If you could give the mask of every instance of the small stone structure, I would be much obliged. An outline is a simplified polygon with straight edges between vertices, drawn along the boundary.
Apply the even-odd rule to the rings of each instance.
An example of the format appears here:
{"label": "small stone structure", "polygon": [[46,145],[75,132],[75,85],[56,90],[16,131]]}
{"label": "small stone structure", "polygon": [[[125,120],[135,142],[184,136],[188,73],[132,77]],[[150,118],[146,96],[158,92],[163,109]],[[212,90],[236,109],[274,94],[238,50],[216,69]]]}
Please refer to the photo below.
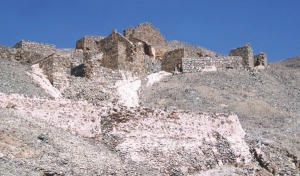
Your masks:
{"label": "small stone structure", "polygon": [[262,53],[261,51],[258,55],[254,55],[254,66],[262,66],[266,67],[267,65],[267,58],[266,53],[262,51]]}
{"label": "small stone structure", "polygon": [[96,51],[97,49],[97,45],[101,40],[105,38],[104,36],[84,36],[84,37],[80,39],[77,41],[76,42],[76,49],[80,49],[86,51]]}
{"label": "small stone structure", "polygon": [[231,50],[229,56],[241,56],[243,58],[244,62],[244,66],[246,67],[253,68],[254,66],[253,52],[251,47],[250,44],[245,44],[247,45],[237,48]]}
{"label": "small stone structure", "polygon": [[127,38],[129,39],[132,38],[136,38],[141,40],[155,47],[162,46],[166,46],[167,44],[166,40],[165,39],[158,29],[154,28],[154,26],[150,23],[141,23],[143,24],[139,24],[136,28],[132,27],[129,28],[123,31],[123,35]]}
{"label": "small stone structure", "polygon": [[241,56],[243,59],[243,63],[245,68],[250,68],[250,69],[255,67],[256,66],[260,65],[265,66],[267,65],[267,61],[266,54],[265,52],[261,52],[261,53],[255,56],[253,56],[253,52],[250,44],[247,44],[241,47],[237,48],[231,50],[229,55],[232,56]]}
{"label": "small stone structure", "polygon": [[114,70],[120,70],[133,72],[132,73],[137,76],[140,76],[144,74],[151,73],[156,71],[160,71],[160,61],[155,59],[155,51],[154,47],[150,45],[146,42],[135,38],[128,39],[119,33],[114,29],[111,34],[107,37],[101,40],[96,44],[98,49],[90,52],[83,51],[85,52],[85,62],[89,63],[86,68],[87,69],[86,74],[87,77],[98,77],[97,71],[92,71],[97,69],[99,67],[105,67]]}
{"label": "small stone structure", "polygon": [[35,52],[44,56],[47,56],[51,54],[55,53],[56,48],[55,45],[42,43],[34,42],[33,41],[21,40],[21,41],[17,43],[12,47],[14,48],[21,49],[27,51]]}
{"label": "small stone structure", "polygon": [[161,67],[163,71],[172,72],[176,69],[179,71],[178,69],[180,69],[180,65],[182,65],[182,58],[186,57],[185,56],[185,50],[183,49],[178,49],[171,51],[167,52],[164,54],[162,62]]}

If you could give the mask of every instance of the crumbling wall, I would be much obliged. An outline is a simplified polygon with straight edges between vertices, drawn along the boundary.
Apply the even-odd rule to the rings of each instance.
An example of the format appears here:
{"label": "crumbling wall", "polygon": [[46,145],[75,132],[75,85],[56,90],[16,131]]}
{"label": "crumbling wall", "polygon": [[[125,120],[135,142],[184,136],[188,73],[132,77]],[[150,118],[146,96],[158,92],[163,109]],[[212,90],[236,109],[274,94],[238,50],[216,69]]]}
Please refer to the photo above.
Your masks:
{"label": "crumbling wall", "polygon": [[182,63],[182,59],[184,56],[184,49],[175,49],[177,50],[170,51],[165,53],[163,57],[163,59],[161,65],[161,69],[164,71],[171,72],[175,71],[175,67],[178,71],[182,71],[179,69],[183,69],[181,67]]}
{"label": "crumbling wall", "polygon": [[54,64],[54,55],[56,54],[51,54],[53,55],[50,55],[42,60],[38,63],[40,68],[44,71],[43,72],[47,77],[53,86],[54,78],[53,80]]}
{"label": "crumbling wall", "polygon": [[122,80],[122,74],[118,71],[120,70],[115,70],[108,68],[100,66],[99,65],[96,60],[90,60],[86,63],[85,64],[84,71],[85,77],[95,80],[103,82],[108,82],[113,83],[119,80]]}
{"label": "crumbling wall", "polygon": [[23,64],[27,64],[27,63],[31,64],[36,62],[37,61],[42,59],[43,57],[42,55],[35,52],[23,50],[24,49],[9,48],[5,46],[0,46],[0,57],[7,60],[12,61],[19,62]]}
{"label": "crumbling wall", "polygon": [[132,27],[127,29],[123,31],[123,35],[127,38],[136,38],[141,40],[144,41],[150,45],[154,46],[156,48],[159,46],[166,46],[167,43],[165,39],[158,29],[154,28],[154,26],[150,23],[144,23],[140,24],[135,28]]}
{"label": "crumbling wall", "polygon": [[141,40],[136,38],[131,38],[133,37],[129,38],[130,41],[134,43],[135,47],[134,52],[138,52],[143,53],[146,55],[151,56],[149,57],[154,57],[155,59],[155,48],[147,43],[147,42]]}
{"label": "crumbling wall", "polygon": [[98,44],[101,40],[105,38],[104,36],[84,36],[84,37],[80,39],[77,41],[76,42],[76,49],[80,49],[84,51],[91,51],[93,52],[98,50]]}
{"label": "crumbling wall", "polygon": [[265,52],[260,52],[259,54],[255,55],[254,56],[254,66],[262,66],[266,67],[267,65],[267,57]]}
{"label": "crumbling wall", "polygon": [[[134,49],[134,45],[127,39],[116,31],[117,30],[113,30],[112,34],[110,35],[106,38],[100,41],[98,45],[98,49],[97,53],[92,54],[103,53],[102,58],[98,61],[98,65],[112,69],[119,69],[119,57],[125,58],[126,59],[130,59],[131,55],[132,54]],[[119,52],[119,44],[120,42],[124,46],[126,51],[122,53]],[[123,55],[119,56],[121,55],[119,54],[125,54]]]}
{"label": "crumbling wall", "polygon": [[54,53],[56,48],[55,45],[42,43],[35,42],[31,41],[21,40],[21,41],[17,43],[12,47],[14,48],[21,49],[27,51],[35,52],[44,56],[47,56]]}
{"label": "crumbling wall", "polygon": [[147,74],[156,73],[161,71],[162,69],[161,67],[162,61],[158,59],[152,58],[146,58],[144,59],[147,70]]}
{"label": "crumbling wall", "polygon": [[51,55],[38,62],[39,63],[39,67],[43,70],[43,72],[48,78],[52,85],[56,88],[61,91],[67,87],[68,87],[68,75],[66,69],[66,68],[70,66],[70,60],[66,59],[63,57],[54,53],[54,54]]}
{"label": "crumbling wall", "polygon": [[199,72],[203,70],[203,69],[207,69],[215,67],[217,70],[234,69],[242,69],[244,68],[243,63],[243,58],[239,56],[221,56],[217,57],[208,57],[188,58],[182,58],[182,65],[183,71],[184,73],[193,72]]}
{"label": "crumbling wall", "polygon": [[245,44],[247,45],[237,48],[231,50],[229,56],[241,56],[243,58],[244,66],[247,67],[252,68],[254,67],[254,63],[253,52],[251,47],[250,44]]}

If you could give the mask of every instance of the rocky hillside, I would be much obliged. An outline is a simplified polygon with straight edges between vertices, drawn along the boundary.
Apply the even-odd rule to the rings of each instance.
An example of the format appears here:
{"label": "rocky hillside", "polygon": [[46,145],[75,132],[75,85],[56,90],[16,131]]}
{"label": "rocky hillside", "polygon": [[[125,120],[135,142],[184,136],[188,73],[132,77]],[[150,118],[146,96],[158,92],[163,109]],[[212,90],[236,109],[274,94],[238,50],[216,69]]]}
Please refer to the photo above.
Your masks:
{"label": "rocky hillside", "polygon": [[156,175],[300,175],[300,161],[300,76],[299,57],[269,64],[268,68],[261,70],[234,70],[178,74],[174,75],[164,72],[157,73],[138,78],[128,78],[114,84],[93,80],[72,77],[68,88],[61,92],[57,92],[36,68],[0,59],[0,171],[0,175]]}

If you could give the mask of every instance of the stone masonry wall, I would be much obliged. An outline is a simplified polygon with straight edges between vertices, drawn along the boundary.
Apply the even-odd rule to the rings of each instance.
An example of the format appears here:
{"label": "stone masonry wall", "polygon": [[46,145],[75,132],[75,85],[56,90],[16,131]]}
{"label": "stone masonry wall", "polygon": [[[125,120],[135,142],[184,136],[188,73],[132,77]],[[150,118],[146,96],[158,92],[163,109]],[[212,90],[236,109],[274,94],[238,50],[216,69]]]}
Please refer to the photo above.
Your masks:
{"label": "stone masonry wall", "polygon": [[96,63],[94,63],[98,61],[93,60],[89,60],[85,65],[84,71],[85,73],[85,77],[95,80],[103,82],[108,82],[113,83],[117,81],[122,79],[122,76],[119,70],[115,70],[108,68],[100,66]]}
{"label": "stone masonry wall", "polygon": [[199,72],[203,70],[204,69],[211,68],[215,66],[218,70],[233,69],[242,69],[244,68],[243,63],[243,58],[239,56],[222,56],[218,57],[208,57],[188,58],[182,58],[182,65],[183,71],[184,73],[193,72]]}
{"label": "stone masonry wall", "polygon": [[10,48],[9,48],[5,46],[0,46],[0,57],[7,60],[12,61],[19,62],[23,64],[30,64],[35,62],[38,60],[40,60],[44,57],[42,55],[35,52],[30,51],[26,51],[22,49]]}
{"label": "stone masonry wall", "polygon": [[51,83],[52,85],[54,81],[53,77],[54,67],[54,55],[56,54],[53,54],[45,58],[38,63],[40,68],[43,70],[44,76],[45,74]]}
{"label": "stone masonry wall", "polygon": [[[93,55],[101,53],[103,53],[102,57],[98,60],[98,64],[97,65],[105,67],[112,69],[119,69],[119,58],[128,59],[130,60],[130,56],[131,57],[134,50],[134,46],[133,43],[120,34],[115,30],[114,29],[111,35],[110,35],[106,38],[100,41],[98,45],[98,50],[95,54],[94,52]],[[124,46],[123,50],[125,50],[125,51],[121,53],[119,47],[121,42],[123,47]]]}
{"label": "stone masonry wall", "polygon": [[254,63],[253,52],[251,47],[250,44],[245,44],[247,45],[234,49],[231,50],[229,56],[241,56],[243,58],[244,66],[247,67],[253,68],[254,67]]}
{"label": "stone masonry wall", "polygon": [[35,52],[44,56],[47,56],[54,53],[56,48],[55,45],[42,43],[35,42],[31,41],[21,40],[21,41],[17,43],[12,47],[15,48],[22,49],[26,51],[28,51]]}
{"label": "stone masonry wall", "polygon": [[260,66],[258,65],[265,66],[266,68],[267,64],[267,57],[265,52],[260,52],[259,54],[255,55],[254,56],[254,66]]}
{"label": "stone masonry wall", "polygon": [[52,83],[54,87],[62,91],[63,90],[67,87],[68,87],[68,74],[69,74],[67,70],[70,66],[70,62],[72,61],[72,58],[64,57],[61,55],[55,54],[53,54],[45,58],[38,62],[40,69],[41,67],[44,73],[48,78],[51,83]]}
{"label": "stone masonry wall", "polygon": [[165,39],[158,29],[154,28],[154,26],[150,23],[143,23],[141,24],[140,24],[135,28],[132,27],[127,29],[123,31],[123,35],[127,38],[136,38],[146,42],[146,43],[155,47],[156,48],[159,46],[165,46],[167,43]]}
{"label": "stone masonry wall", "polygon": [[98,47],[98,43],[103,39],[106,37],[102,36],[84,36],[84,37],[80,39],[77,41],[76,42],[76,49],[80,49],[84,51],[97,51]]}
{"label": "stone masonry wall", "polygon": [[184,49],[178,49],[176,50],[170,51],[165,53],[163,57],[163,59],[161,65],[161,69],[164,71],[171,72],[175,71],[174,69],[178,67],[178,66],[182,64],[182,59],[184,56]]}

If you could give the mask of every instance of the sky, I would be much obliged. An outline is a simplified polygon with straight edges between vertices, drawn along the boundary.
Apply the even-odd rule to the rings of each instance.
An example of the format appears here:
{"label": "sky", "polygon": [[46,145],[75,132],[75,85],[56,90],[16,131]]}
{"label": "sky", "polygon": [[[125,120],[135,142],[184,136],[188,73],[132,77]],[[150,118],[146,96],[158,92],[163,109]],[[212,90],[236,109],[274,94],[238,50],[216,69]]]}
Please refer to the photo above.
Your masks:
{"label": "sky", "polygon": [[207,48],[222,54],[229,54],[230,50],[244,45],[250,43],[255,55],[262,51],[266,51],[269,63],[289,58],[300,55],[300,0],[184,0],[90,0],[1,0],[0,7],[0,44],[11,47],[20,40],[27,40],[53,44],[58,48],[75,48],[76,41],[84,36],[108,36],[114,28],[120,33],[129,27],[136,27],[139,23],[149,22],[158,28],[167,41],[176,40]]}

